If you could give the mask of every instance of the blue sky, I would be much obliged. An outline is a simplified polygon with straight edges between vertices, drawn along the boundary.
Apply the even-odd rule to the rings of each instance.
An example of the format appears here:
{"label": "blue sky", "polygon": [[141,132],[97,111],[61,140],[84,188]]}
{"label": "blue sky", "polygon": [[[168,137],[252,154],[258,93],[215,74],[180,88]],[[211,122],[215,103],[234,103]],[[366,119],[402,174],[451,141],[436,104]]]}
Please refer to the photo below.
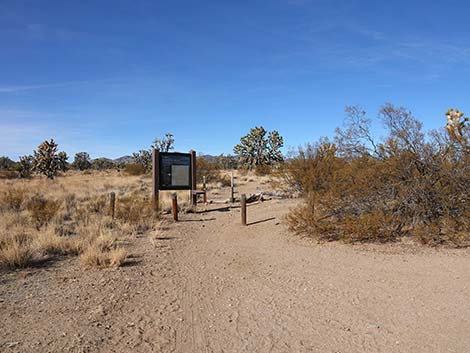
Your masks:
{"label": "blue sky", "polygon": [[379,107],[387,102],[407,107],[431,129],[445,124],[445,111],[452,106],[470,112],[470,27],[468,23],[470,3],[463,1],[274,0],[203,1],[91,0],[74,1],[0,0],[0,154],[13,158],[30,153],[43,140],[52,137],[71,155],[79,151],[88,151],[92,157],[118,157],[148,147],[152,140],[168,131],[175,134],[177,150],[184,151],[191,149],[210,154],[229,153],[242,135],[255,125],[278,130],[284,136],[286,147],[299,145],[332,133],[344,120],[344,106],[360,104],[375,118]]}

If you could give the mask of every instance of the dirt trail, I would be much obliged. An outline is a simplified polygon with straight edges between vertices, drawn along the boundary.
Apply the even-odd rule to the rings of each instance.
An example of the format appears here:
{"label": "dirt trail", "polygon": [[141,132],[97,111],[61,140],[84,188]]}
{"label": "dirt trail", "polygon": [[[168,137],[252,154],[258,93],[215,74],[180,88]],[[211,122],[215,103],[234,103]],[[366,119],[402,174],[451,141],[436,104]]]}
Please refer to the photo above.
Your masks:
{"label": "dirt trail", "polygon": [[398,246],[352,246],[337,244],[316,245],[303,243],[286,237],[286,229],[280,221],[287,207],[294,205],[288,201],[272,201],[251,206],[248,211],[252,224],[245,228],[239,225],[239,211],[222,212],[212,211],[200,216],[208,221],[180,223],[172,230],[172,234],[184,234],[187,238],[175,262],[184,285],[179,296],[185,312],[178,328],[176,351],[183,352],[470,352],[470,261],[466,252],[427,249],[408,251]]}
{"label": "dirt trail", "polygon": [[0,275],[0,351],[9,352],[229,352],[470,352],[470,254],[469,250],[429,249],[396,245],[356,246],[333,243],[318,245],[288,236],[283,217],[296,200],[274,200],[248,206],[248,227],[240,226],[240,209],[219,205],[208,206],[207,212],[181,215],[179,223],[169,223],[154,246],[148,237],[137,238],[132,243],[133,263],[121,269],[83,271],[75,260],[67,260],[47,268]]}

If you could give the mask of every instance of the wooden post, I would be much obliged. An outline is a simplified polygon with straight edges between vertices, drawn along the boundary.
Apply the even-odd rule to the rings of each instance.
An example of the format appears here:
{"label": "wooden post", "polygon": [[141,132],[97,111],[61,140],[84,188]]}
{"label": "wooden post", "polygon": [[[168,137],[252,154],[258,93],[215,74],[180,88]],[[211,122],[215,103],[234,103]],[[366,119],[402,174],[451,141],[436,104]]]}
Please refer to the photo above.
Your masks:
{"label": "wooden post", "polygon": [[178,221],[178,212],[177,197],[177,193],[172,193],[172,212],[174,221]]}
{"label": "wooden post", "polygon": [[[191,157],[191,186],[192,191],[198,190],[197,189],[197,173],[196,156],[196,152],[192,150],[190,151]],[[192,192],[191,195],[191,202],[193,206],[197,206],[197,196],[196,194]]]}
{"label": "wooden post", "polygon": [[204,190],[203,198],[204,204],[207,204],[207,193],[206,180],[206,176],[203,176],[203,192]]}
{"label": "wooden post", "polygon": [[115,192],[111,192],[110,195],[110,202],[109,207],[110,207],[109,211],[110,215],[114,221],[115,215],[115,204],[116,196]]}
{"label": "wooden post", "polygon": [[153,147],[152,156],[152,196],[153,208],[157,213],[159,209],[159,150],[154,148]]}
{"label": "wooden post", "polygon": [[234,179],[233,170],[231,173],[231,191],[230,202],[233,203],[235,201],[234,196]]}
{"label": "wooden post", "polygon": [[246,204],[246,196],[247,195],[243,194],[241,196],[241,221],[242,225],[246,226],[247,224]]}

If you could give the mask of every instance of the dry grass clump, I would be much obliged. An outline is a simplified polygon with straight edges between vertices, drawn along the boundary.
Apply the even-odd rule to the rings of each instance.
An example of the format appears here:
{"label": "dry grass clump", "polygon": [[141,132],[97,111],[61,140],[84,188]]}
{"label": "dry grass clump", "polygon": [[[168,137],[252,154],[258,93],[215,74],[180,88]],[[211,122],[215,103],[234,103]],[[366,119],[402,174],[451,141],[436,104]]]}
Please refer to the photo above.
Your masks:
{"label": "dry grass clump", "polygon": [[131,228],[131,232],[143,233],[151,229],[158,220],[158,216],[152,206],[152,201],[148,198],[143,198],[132,193],[131,195],[118,198],[116,202],[116,211],[115,215],[117,220],[123,224],[127,225]]}
{"label": "dry grass clump", "polygon": [[80,257],[80,259],[86,266],[95,267],[118,267],[122,265],[127,257],[127,251],[123,248],[118,246],[115,238],[109,234],[101,234],[86,248]]}
{"label": "dry grass clump", "polygon": [[28,233],[16,228],[11,228],[9,229],[3,229],[0,233],[0,264],[3,264],[10,268],[21,268],[29,266],[33,260],[35,251],[34,250],[33,241],[31,235]]}
{"label": "dry grass clump", "polygon": [[283,170],[284,182],[290,189],[300,192],[305,198],[305,204],[290,214],[287,219],[293,232],[323,240],[343,240],[349,242],[379,242],[394,241],[408,235],[430,245],[446,244],[457,246],[470,246],[470,153],[469,140],[461,136],[470,135],[470,130],[460,124],[459,141],[444,132],[433,132],[427,140],[419,122],[407,110],[386,105],[380,113],[386,127],[389,131],[389,136],[380,142],[373,139],[369,132],[368,121],[360,110],[351,109],[350,123],[345,130],[338,130],[334,143],[324,140],[300,149],[297,154],[286,163]]}
{"label": "dry grass clump", "polygon": [[38,229],[43,226],[47,224],[51,221],[58,211],[61,205],[60,201],[48,199],[42,195],[38,194],[32,197],[27,203],[26,208],[29,212],[33,222]]}
{"label": "dry grass clump", "polygon": [[61,236],[56,234],[55,230],[51,228],[43,232],[39,232],[35,238],[36,244],[37,249],[43,253],[47,255],[77,255],[82,252],[84,247],[84,243],[82,238],[78,236]]}
{"label": "dry grass clump", "polygon": [[8,210],[15,211],[19,212],[22,208],[27,196],[26,190],[23,188],[18,188],[12,187],[3,192],[0,196],[0,210]]}

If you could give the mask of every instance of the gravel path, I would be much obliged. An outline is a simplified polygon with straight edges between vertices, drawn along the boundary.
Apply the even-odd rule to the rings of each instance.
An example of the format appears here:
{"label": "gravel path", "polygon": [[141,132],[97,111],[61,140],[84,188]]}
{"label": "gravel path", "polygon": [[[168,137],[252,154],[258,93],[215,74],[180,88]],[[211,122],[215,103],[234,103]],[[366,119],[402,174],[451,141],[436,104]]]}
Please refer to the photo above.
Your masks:
{"label": "gravel path", "polygon": [[125,267],[115,270],[83,270],[76,259],[67,259],[43,268],[0,273],[0,352],[235,352],[470,352],[470,252],[466,250],[434,249],[399,244],[354,246],[336,243],[318,244],[288,236],[283,218],[289,208],[295,206],[296,200],[273,200],[248,206],[248,227],[240,226],[240,209],[217,205],[207,206],[207,212],[180,215],[181,223],[168,222],[159,239],[153,243],[147,235],[131,241],[132,261]]}

